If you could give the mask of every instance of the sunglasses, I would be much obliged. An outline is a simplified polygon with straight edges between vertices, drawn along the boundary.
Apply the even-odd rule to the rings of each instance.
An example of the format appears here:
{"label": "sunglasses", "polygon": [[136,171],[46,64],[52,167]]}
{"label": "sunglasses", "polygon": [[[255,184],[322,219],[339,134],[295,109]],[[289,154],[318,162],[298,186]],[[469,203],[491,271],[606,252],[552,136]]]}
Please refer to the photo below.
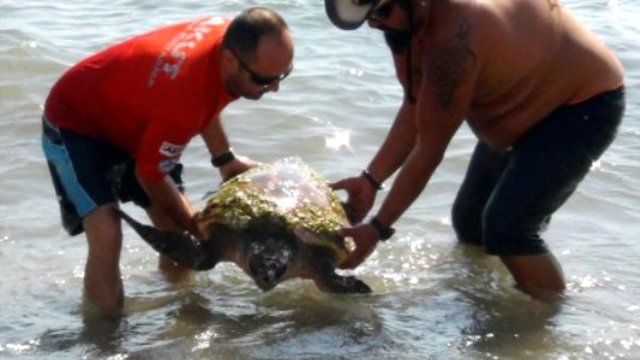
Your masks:
{"label": "sunglasses", "polygon": [[381,0],[382,4],[374,6],[371,10],[368,16],[370,18],[381,22],[387,20],[390,16],[392,12],[394,6],[397,1],[391,0],[387,1]]}
{"label": "sunglasses", "polygon": [[240,56],[232,48],[228,48],[231,53],[235,56],[238,61],[240,65],[249,75],[251,80],[257,85],[265,87],[273,85],[278,83],[285,79],[290,74],[293,69],[293,65],[284,73],[280,75],[276,76],[264,76],[259,74],[250,68],[248,64],[244,62]]}

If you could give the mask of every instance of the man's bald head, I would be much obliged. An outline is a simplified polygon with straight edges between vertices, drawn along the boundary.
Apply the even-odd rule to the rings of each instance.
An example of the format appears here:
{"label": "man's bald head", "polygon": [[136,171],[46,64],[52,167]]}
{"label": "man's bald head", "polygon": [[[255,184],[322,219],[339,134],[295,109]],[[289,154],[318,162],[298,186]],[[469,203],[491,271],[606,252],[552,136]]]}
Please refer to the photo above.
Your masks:
{"label": "man's bald head", "polygon": [[277,13],[270,9],[262,7],[253,7],[242,12],[232,21],[223,39],[223,47],[232,49],[236,53],[245,58],[252,58],[257,50],[260,39],[265,36],[274,37],[281,37],[284,31],[288,31],[288,26],[282,17]]}

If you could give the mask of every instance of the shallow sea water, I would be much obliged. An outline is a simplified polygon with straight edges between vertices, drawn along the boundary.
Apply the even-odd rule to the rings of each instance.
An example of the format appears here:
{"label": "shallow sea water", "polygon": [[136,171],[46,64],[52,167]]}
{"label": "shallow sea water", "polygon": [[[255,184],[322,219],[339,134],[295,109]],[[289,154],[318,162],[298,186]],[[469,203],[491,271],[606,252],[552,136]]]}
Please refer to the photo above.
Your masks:
{"label": "shallow sea water", "polygon": [[[86,248],[84,236],[71,238],[61,230],[57,206],[39,145],[39,117],[48,89],[67,67],[90,53],[126,37],[166,23],[211,14],[235,14],[248,5],[265,5],[279,10],[287,19],[296,39],[295,70],[278,92],[259,102],[239,101],[227,107],[222,116],[236,151],[261,161],[297,154],[331,180],[356,173],[369,161],[387,131],[401,98],[381,34],[366,28],[347,33],[333,28],[326,19],[321,2],[308,0],[207,2],[167,0],[17,1],[0,0],[0,217],[0,358],[105,359],[560,359],[640,359],[640,278],[639,257],[640,189],[640,3],[636,0],[572,0],[564,2],[615,51],[625,66],[629,105],[618,137],[568,203],[555,216],[545,236],[564,269],[568,282],[568,301],[556,308],[533,301],[513,289],[510,277],[497,259],[456,243],[448,213],[475,141],[465,127],[454,138],[444,161],[425,192],[398,223],[395,240],[380,246],[367,262],[353,272],[373,286],[373,295],[350,297],[321,293],[308,281],[290,281],[265,294],[235,267],[225,264],[182,283],[168,283],[157,270],[156,255],[128,227],[121,261],[126,293],[126,316],[116,321],[98,320],[84,315],[81,293]],[[189,195],[196,203],[221,180],[209,165],[204,145],[196,139],[184,154]],[[124,209],[141,218],[142,212],[129,204]]]}

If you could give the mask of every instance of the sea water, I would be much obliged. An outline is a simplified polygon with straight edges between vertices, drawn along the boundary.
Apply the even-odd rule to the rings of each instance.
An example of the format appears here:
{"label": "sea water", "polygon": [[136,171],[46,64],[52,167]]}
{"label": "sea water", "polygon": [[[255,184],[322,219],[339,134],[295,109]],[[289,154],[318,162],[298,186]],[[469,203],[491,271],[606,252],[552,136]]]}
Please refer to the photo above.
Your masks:
{"label": "sea water", "polygon": [[[562,265],[568,282],[567,301],[555,308],[531,300],[514,289],[512,280],[500,262],[477,249],[458,245],[451,227],[450,208],[476,140],[466,126],[460,129],[426,190],[396,225],[398,231],[393,240],[385,243],[354,273],[372,285],[374,293],[368,296],[344,296],[321,293],[310,281],[290,281],[264,294],[241,271],[226,263],[181,283],[170,283],[157,271],[157,255],[126,226],[121,262],[126,294],[124,318],[103,321],[86,315],[82,303],[83,272],[87,249],[85,236],[70,237],[61,229],[57,204],[39,145],[41,107],[52,84],[68,67],[85,56],[124,38],[168,23],[213,14],[234,15],[247,6],[262,5],[277,9],[290,25],[296,41],[295,70],[275,94],[268,94],[259,102],[240,100],[230,105],[221,116],[235,151],[261,162],[296,154],[331,180],[359,173],[378,149],[403,97],[392,69],[391,58],[380,33],[365,26],[349,33],[334,28],[325,17],[322,1],[302,0],[263,1],[37,0],[0,2],[0,358],[103,359],[640,359],[640,121],[640,2],[636,0],[569,0],[564,3],[617,53],[625,67],[628,105],[618,137],[565,206],[556,213],[544,237]],[[204,144],[196,138],[183,156],[189,198],[201,205],[203,195],[221,181],[219,176],[210,166]],[[143,220],[143,212],[128,204],[124,208]]]}

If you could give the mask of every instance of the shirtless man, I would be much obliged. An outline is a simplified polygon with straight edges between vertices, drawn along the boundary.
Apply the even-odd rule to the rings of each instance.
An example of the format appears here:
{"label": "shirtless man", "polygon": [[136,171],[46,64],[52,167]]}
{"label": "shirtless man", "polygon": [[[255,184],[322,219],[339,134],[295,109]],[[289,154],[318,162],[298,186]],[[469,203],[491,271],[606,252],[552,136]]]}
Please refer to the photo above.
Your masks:
{"label": "shirtless man", "polygon": [[513,277],[518,288],[537,299],[551,301],[561,299],[565,284],[560,266],[541,238],[540,231],[553,213],[564,203],[587,173],[593,161],[598,158],[613,140],[624,110],[623,69],[613,53],[556,0],[324,0],[327,13],[334,24],[343,29],[355,29],[366,20],[371,27],[382,30],[392,52],[397,77],[405,90],[405,97],[384,143],[361,175],[336,182],[334,188],[347,190],[355,222],[362,221],[371,208],[381,183],[398,170],[397,176],[377,214],[368,222],[341,230],[341,235],[354,237],[356,248],[344,264],[346,268],[356,267],[374,250],[379,240],[386,240],[394,233],[391,227],[420,194],[443,158],[446,148],[464,119],[478,138],[466,176],[453,206],[452,223],[460,241],[482,245],[489,254],[498,255]]}
{"label": "shirtless man", "polygon": [[[255,165],[250,159],[233,156],[219,116],[226,105],[240,97],[257,100],[265,93],[278,90],[279,84],[292,70],[293,40],[285,21],[274,11],[264,8],[250,8],[234,18],[208,17],[162,27],[112,46],[81,61],[66,72],[56,83],[47,98],[43,119],[43,147],[60,205],[65,229],[73,236],[85,231],[89,248],[84,277],[85,296],[105,314],[119,314],[123,304],[124,294],[119,265],[122,236],[121,221],[115,209],[120,201],[131,201],[145,209],[153,223],[160,228],[198,233],[192,222],[193,207],[182,192],[180,156],[192,137],[200,134],[212,157],[212,163],[226,179]],[[161,257],[159,266],[170,274],[181,273],[168,258]]]}

